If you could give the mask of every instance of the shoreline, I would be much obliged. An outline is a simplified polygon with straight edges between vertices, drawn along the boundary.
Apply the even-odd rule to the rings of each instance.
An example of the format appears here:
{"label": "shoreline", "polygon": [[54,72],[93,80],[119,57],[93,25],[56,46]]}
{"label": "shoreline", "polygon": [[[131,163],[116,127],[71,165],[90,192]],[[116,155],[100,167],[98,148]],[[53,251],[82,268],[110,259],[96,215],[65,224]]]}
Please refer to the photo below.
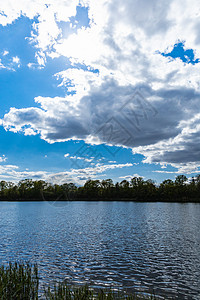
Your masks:
{"label": "shoreline", "polygon": [[98,199],[94,200],[89,199],[85,199],[65,200],[67,199],[60,200],[54,199],[56,200],[49,200],[33,199],[29,200],[23,199],[19,199],[13,200],[13,199],[11,200],[0,200],[0,204],[2,202],[55,202],[53,203],[58,202],[127,202],[146,203],[180,203],[184,204],[189,203],[193,203],[200,204],[200,199],[196,199],[196,200],[193,199],[188,201],[178,200],[142,200],[124,199]]}

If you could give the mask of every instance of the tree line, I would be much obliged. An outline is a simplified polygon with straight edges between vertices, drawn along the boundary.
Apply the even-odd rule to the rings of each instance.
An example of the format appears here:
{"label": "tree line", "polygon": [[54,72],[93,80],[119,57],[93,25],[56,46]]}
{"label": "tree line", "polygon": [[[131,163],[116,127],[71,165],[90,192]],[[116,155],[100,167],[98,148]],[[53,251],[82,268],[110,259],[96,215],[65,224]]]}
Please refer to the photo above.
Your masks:
{"label": "tree line", "polygon": [[185,175],[178,175],[174,181],[170,179],[165,180],[157,186],[154,181],[150,179],[145,181],[142,177],[133,177],[130,181],[126,180],[123,180],[114,184],[112,179],[96,180],[87,180],[83,186],[77,186],[73,183],[65,183],[60,185],[56,184],[52,184],[41,180],[24,179],[15,184],[11,182],[1,181],[0,184],[0,201],[56,201],[89,200],[113,200],[136,201],[167,201],[196,202],[200,202],[200,175],[198,175],[189,180]]}

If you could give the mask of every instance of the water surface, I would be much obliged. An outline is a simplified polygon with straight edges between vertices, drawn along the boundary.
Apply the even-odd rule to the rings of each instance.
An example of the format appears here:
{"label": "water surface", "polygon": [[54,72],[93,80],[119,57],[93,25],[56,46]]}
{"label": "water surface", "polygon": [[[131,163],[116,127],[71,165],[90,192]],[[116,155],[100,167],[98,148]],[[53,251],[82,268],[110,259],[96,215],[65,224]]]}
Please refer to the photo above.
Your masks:
{"label": "water surface", "polygon": [[166,295],[175,299],[200,299],[200,204],[117,202],[92,202],[58,202],[54,203],[42,202],[0,203],[0,264],[5,264],[10,261],[28,261],[33,263],[38,262],[42,283],[51,283],[56,279],[61,281],[66,279],[71,283],[83,283],[88,282],[91,286],[98,287],[111,286],[130,291],[154,292],[159,295]]}

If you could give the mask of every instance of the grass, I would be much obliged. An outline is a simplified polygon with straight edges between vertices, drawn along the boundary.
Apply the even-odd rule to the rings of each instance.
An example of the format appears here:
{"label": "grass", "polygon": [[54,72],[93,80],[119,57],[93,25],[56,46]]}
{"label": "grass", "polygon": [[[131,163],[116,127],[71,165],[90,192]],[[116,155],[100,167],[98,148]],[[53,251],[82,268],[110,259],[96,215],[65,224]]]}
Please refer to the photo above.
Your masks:
{"label": "grass", "polygon": [[149,300],[154,300],[157,298],[154,296],[147,296],[135,294],[130,295],[121,293],[119,292],[117,293],[111,290],[107,291],[103,290],[94,290],[90,289],[88,285],[83,286],[79,287],[72,287],[64,283],[59,283],[52,289],[49,287],[45,288],[43,295],[39,296],[38,290],[39,286],[38,268],[37,265],[34,265],[19,263],[10,264],[6,267],[2,266],[0,268],[0,300],[33,300],[37,299],[56,300],[120,300],[142,300],[140,299]]}
{"label": "grass", "polygon": [[28,264],[22,264],[16,263],[12,264],[10,263],[7,267],[1,266],[0,269],[0,300],[16,300],[20,299],[27,300],[31,299],[32,300],[38,299],[38,290],[39,282],[38,273],[38,269],[36,265],[33,266]]}
{"label": "grass", "polygon": [[131,295],[125,294],[118,292],[117,293],[111,290],[107,291],[103,290],[95,291],[90,289],[88,285],[81,287],[70,288],[67,284],[61,283],[54,287],[54,288],[51,292],[50,287],[45,292],[45,296],[47,300],[94,300],[92,299],[99,300],[143,300],[156,300],[155,296],[148,296],[133,294]]}

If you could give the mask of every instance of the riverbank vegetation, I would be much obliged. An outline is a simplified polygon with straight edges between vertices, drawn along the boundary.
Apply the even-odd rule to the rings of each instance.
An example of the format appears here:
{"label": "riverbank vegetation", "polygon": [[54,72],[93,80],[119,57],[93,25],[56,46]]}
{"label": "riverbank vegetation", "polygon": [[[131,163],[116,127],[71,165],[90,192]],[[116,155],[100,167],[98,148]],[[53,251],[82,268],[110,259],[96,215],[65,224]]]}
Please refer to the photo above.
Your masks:
{"label": "riverbank vegetation", "polygon": [[38,299],[38,290],[39,284],[38,269],[36,265],[34,266],[15,263],[13,264],[10,263],[7,267],[1,266],[0,269],[0,300],[6,300],[31,299]]}
{"label": "riverbank vegetation", "polygon": [[39,292],[39,280],[38,269],[37,265],[23,264],[16,263],[12,264],[11,263],[6,267],[0,267],[0,300],[35,300],[39,299],[54,300],[115,300],[125,299],[129,300],[152,299],[156,299],[155,296],[149,296],[134,294],[130,295],[122,293],[117,293],[110,290],[108,291],[102,290],[104,289],[94,291],[88,287],[88,285],[77,287],[72,287],[63,282],[64,283],[59,283],[52,288],[50,286],[45,288],[44,288],[43,292]]}
{"label": "riverbank vegetation", "polygon": [[200,175],[193,177],[189,180],[185,175],[178,175],[174,181],[170,179],[164,180],[160,185],[156,185],[155,182],[150,179],[146,180],[140,177],[133,177],[130,181],[124,180],[114,184],[112,179],[101,180],[89,180],[82,186],[77,186],[73,183],[65,183],[60,185],[48,183],[42,180],[33,181],[32,179],[27,179],[19,181],[19,183],[15,184],[11,182],[1,181],[0,184],[0,201],[57,201],[90,200],[97,200],[104,201],[102,200],[129,201],[159,201],[182,202],[200,202]]}

